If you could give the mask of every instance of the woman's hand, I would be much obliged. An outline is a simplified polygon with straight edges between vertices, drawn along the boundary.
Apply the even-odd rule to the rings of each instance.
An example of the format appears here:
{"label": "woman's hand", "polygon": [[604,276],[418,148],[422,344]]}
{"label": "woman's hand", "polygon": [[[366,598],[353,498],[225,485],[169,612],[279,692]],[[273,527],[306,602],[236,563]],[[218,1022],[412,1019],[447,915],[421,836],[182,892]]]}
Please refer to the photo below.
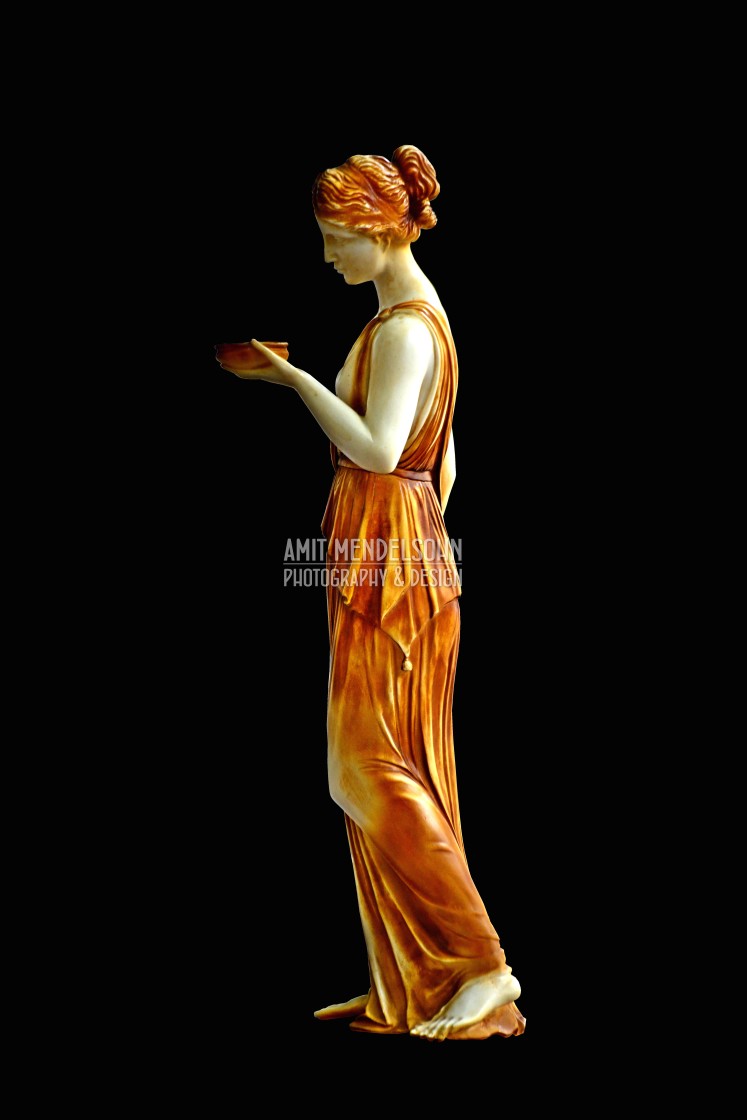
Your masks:
{"label": "woman's hand", "polygon": [[222,368],[244,379],[262,380],[293,387],[295,383],[296,368],[272,350],[253,338],[249,343],[225,343],[216,345],[216,359]]}

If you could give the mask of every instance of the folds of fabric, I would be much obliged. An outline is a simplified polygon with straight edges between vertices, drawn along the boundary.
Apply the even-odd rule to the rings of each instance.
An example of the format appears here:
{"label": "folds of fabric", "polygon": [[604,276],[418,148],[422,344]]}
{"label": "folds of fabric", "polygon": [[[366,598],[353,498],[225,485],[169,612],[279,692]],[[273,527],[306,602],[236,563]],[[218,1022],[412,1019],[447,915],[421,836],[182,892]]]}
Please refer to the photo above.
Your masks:
{"label": "folds of fabric", "polygon": [[408,657],[414,640],[425,624],[462,591],[451,545],[432,484],[391,475],[383,475],[342,466],[338,467],[323,528],[327,538],[327,564],[333,584],[346,605],[383,629]]}
{"label": "folds of fabric", "polygon": [[[328,709],[328,764],[331,796],[345,813],[370,973],[370,994],[366,1014],[352,1024],[354,1029],[399,1034],[432,1017],[466,980],[505,966],[505,954],[468,869],[461,835],[451,711],[460,631],[459,602],[453,600],[424,628],[413,644],[413,671],[402,673],[398,648],[383,631],[347,607],[339,595],[330,588],[329,601],[332,652]],[[513,1003],[453,1038],[523,1033],[524,1019]]]}
{"label": "folds of fabric", "polygon": [[[396,473],[383,475],[361,470],[332,449],[336,471],[322,524],[327,543],[328,591],[328,613],[331,655],[328,703],[328,769],[331,795],[344,812],[369,963],[370,990],[366,1012],[351,1024],[355,1030],[400,1034],[433,1017],[467,980],[506,967],[505,953],[468,869],[462,839],[455,768],[452,705],[460,633],[459,582],[441,510],[438,483],[451,428],[458,372],[450,332],[440,313],[415,300],[378,316],[363,332],[354,379],[354,403],[363,412],[372,340],[380,320],[393,312],[421,314],[432,330],[438,361],[438,381],[428,418],[404,450]],[[526,1020],[511,1002],[478,1023],[449,1036],[456,1039],[522,1034]],[[427,542],[432,557],[418,556],[416,542]],[[437,579],[423,578],[423,571],[437,572]]]}

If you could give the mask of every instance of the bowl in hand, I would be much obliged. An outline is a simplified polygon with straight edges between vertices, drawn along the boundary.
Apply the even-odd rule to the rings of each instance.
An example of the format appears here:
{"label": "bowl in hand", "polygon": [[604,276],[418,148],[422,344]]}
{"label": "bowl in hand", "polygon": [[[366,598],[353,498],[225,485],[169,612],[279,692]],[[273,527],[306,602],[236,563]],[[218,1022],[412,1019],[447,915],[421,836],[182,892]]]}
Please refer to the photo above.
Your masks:
{"label": "bowl in hand", "polygon": [[[217,362],[240,377],[250,375],[255,371],[271,364],[263,353],[250,342],[215,344]],[[268,342],[262,341],[262,345],[266,347],[283,359],[288,359],[289,350],[287,342]]]}

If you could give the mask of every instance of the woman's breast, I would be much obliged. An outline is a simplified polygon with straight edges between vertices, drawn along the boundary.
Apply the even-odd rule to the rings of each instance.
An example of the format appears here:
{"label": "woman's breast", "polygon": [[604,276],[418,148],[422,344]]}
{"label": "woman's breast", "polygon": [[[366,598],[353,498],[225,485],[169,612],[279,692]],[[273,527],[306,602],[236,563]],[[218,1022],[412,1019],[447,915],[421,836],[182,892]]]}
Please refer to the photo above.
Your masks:
{"label": "woman's breast", "polygon": [[356,386],[355,382],[357,361],[360,345],[360,338],[352,348],[343,366],[337,375],[335,383],[335,395],[349,405],[353,407],[356,391]]}

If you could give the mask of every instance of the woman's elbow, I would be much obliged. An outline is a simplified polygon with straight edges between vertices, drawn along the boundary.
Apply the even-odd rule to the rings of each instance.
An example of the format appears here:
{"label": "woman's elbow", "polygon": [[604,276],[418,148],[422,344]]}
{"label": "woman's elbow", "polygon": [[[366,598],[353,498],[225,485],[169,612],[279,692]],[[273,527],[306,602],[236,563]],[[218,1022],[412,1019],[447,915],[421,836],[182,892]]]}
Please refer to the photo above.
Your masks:
{"label": "woman's elbow", "polygon": [[377,464],[373,469],[375,473],[386,474],[391,474],[397,468],[399,460],[399,456],[390,454],[388,455],[383,454],[377,458]]}
{"label": "woman's elbow", "polygon": [[367,452],[365,456],[366,460],[365,464],[361,464],[368,470],[374,473],[383,474],[390,474],[397,468],[401,452],[393,447],[381,445],[376,447],[372,446]]}

